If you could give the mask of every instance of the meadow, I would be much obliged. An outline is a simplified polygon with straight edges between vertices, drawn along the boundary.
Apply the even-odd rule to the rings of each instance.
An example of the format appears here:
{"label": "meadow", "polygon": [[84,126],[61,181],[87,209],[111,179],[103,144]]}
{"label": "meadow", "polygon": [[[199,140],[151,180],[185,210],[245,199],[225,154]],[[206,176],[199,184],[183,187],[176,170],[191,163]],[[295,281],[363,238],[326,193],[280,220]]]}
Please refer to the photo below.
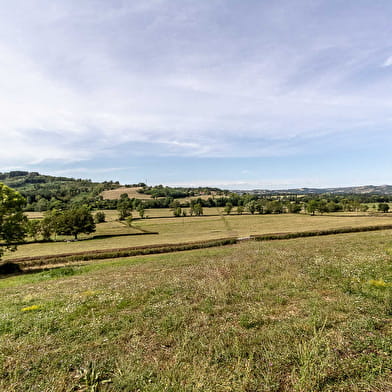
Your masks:
{"label": "meadow", "polygon": [[[155,391],[188,392],[325,391],[385,392],[392,390],[392,229],[378,232],[345,234],[267,242],[244,242],[232,246],[202,250],[110,260],[0,279],[0,391]],[[239,231],[242,226],[232,216],[229,223]],[[266,217],[263,227],[269,222],[273,227],[273,217]],[[305,221],[294,221],[292,227],[299,228],[298,224]],[[142,225],[154,225],[153,220]]]}
{"label": "meadow", "polygon": [[[88,236],[80,236],[81,241],[70,241],[71,237],[57,237],[57,242],[41,243],[28,243],[19,246],[16,252],[8,252],[3,259],[8,260],[24,257],[30,257],[77,252],[124,248],[136,246],[144,246],[164,244],[172,244],[195,241],[211,240],[229,237],[247,237],[251,235],[274,233],[283,233],[349,227],[361,227],[375,225],[384,225],[392,224],[392,214],[384,214],[378,215],[353,213],[349,214],[328,214],[312,216],[304,214],[252,215],[248,214],[240,215],[229,215],[223,214],[221,209],[215,208],[204,208],[204,216],[174,217],[169,209],[156,209],[146,210],[147,219],[135,219],[130,227],[118,220],[118,211],[105,211],[107,222],[98,224],[96,232]],[[30,215],[36,218],[40,216],[34,213]]]}

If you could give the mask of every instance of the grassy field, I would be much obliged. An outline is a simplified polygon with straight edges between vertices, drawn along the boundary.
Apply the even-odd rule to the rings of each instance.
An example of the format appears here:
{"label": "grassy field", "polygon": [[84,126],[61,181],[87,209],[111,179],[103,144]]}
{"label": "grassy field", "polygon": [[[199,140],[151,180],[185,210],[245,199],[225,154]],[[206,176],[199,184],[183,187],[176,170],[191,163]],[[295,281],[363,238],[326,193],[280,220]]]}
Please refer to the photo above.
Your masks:
{"label": "grassy field", "polygon": [[[301,214],[262,215],[219,215],[219,209],[206,209],[206,215],[201,217],[184,217],[177,218],[170,216],[169,209],[148,210],[147,215],[162,217],[151,219],[135,220],[131,228],[116,220],[118,215],[116,211],[106,211],[107,222],[97,225],[97,232],[89,237],[122,234],[123,236],[97,239],[90,239],[86,236],[81,236],[82,241],[74,242],[61,241],[53,243],[37,243],[21,245],[16,252],[6,254],[4,258],[9,259],[21,257],[46,255],[128,247],[144,245],[175,243],[191,241],[207,240],[233,236],[244,237],[254,234],[293,232],[300,231],[346,227],[355,227],[384,224],[392,224],[392,217],[386,216],[349,215],[341,216],[328,215],[318,216],[312,216]],[[143,233],[143,231],[160,233],[149,235],[131,235]],[[130,236],[124,236],[128,232]]]}
{"label": "grassy field", "polygon": [[170,254],[119,259],[82,266],[68,267],[35,274],[0,279],[0,390],[5,391],[167,391],[234,392],[267,391],[331,391],[379,392],[392,390],[392,266],[392,230],[269,242],[249,242],[229,247]]}
{"label": "grassy field", "polygon": [[122,194],[126,194],[130,197],[128,198],[133,198],[143,200],[151,199],[151,196],[147,194],[142,194],[137,191],[143,188],[139,187],[120,187],[115,189],[103,191],[101,194],[104,199],[114,200],[119,199]]}

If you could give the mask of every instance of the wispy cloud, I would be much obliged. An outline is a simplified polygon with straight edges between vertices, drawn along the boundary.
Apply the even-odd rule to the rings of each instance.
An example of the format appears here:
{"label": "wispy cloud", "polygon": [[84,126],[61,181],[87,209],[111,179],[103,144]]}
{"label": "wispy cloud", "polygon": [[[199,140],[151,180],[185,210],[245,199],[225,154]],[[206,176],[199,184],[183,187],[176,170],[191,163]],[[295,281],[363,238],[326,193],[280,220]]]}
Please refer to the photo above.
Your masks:
{"label": "wispy cloud", "polygon": [[392,81],[392,75],[387,69],[392,63],[390,40],[392,29],[388,16],[392,3],[382,1],[383,7],[346,2],[301,0],[296,2],[222,1],[195,2],[178,0],[149,0],[141,2],[94,1],[90,0],[59,2],[17,0],[11,3],[3,2],[0,32],[0,166],[32,165],[49,161],[73,162],[95,159],[101,156],[115,158],[122,146],[131,146],[127,152],[133,156],[230,157],[263,157],[296,155],[306,152],[315,139],[324,140],[326,135],[350,138],[353,132],[372,134],[385,131],[391,126],[392,90],[384,88]]}

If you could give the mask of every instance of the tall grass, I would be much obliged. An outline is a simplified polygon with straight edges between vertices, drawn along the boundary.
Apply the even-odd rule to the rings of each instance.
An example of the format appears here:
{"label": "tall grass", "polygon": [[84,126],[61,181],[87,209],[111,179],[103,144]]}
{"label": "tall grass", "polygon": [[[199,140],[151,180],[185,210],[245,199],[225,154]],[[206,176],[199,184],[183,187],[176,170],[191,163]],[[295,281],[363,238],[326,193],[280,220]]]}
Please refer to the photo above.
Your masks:
{"label": "tall grass", "polygon": [[392,245],[390,232],[380,231],[337,236],[323,236],[266,242],[248,241],[233,247],[211,248],[187,252],[144,256],[136,258],[55,270],[34,275],[3,279],[0,301],[0,391],[68,391],[75,390],[118,391],[155,391],[236,392],[265,391],[277,392],[302,391],[386,392],[392,390],[391,257],[387,251]]}

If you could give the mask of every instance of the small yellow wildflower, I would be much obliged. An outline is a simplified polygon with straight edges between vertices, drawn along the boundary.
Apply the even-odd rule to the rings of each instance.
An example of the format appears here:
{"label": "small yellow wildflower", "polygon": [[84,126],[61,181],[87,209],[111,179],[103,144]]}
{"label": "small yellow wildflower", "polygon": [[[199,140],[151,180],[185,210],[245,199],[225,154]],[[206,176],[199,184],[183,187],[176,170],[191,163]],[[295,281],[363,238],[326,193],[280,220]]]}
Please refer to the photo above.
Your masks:
{"label": "small yellow wildflower", "polygon": [[98,292],[100,291],[88,290],[83,292],[82,291],[81,295],[85,296],[89,297],[87,296],[92,296],[100,293]]}
{"label": "small yellow wildflower", "polygon": [[368,281],[368,284],[372,286],[381,288],[382,287],[387,287],[388,285],[383,279],[377,280],[372,279]]}
{"label": "small yellow wildflower", "polygon": [[26,312],[26,311],[30,311],[37,310],[41,308],[41,306],[37,305],[30,305],[32,306],[25,307],[21,309],[21,311]]}

